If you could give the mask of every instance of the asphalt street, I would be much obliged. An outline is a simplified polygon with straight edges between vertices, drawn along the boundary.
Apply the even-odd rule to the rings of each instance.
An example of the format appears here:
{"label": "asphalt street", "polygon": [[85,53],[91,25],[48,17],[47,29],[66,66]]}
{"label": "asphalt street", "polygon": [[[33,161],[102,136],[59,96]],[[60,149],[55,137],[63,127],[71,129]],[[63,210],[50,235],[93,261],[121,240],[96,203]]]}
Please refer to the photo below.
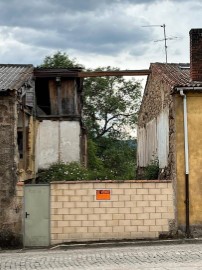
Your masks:
{"label": "asphalt street", "polygon": [[65,270],[63,269],[76,270],[84,269],[93,270],[116,270],[123,269],[121,270],[144,269],[148,270],[155,269],[181,269],[186,270],[190,269],[194,270],[202,269],[202,246],[201,242],[196,244],[169,244],[145,246],[130,245],[124,246],[114,246],[87,248],[79,248],[60,250],[61,249],[53,250],[26,250],[4,251],[0,251],[0,269],[5,270],[9,269],[18,270],[44,269],[48,269]]}

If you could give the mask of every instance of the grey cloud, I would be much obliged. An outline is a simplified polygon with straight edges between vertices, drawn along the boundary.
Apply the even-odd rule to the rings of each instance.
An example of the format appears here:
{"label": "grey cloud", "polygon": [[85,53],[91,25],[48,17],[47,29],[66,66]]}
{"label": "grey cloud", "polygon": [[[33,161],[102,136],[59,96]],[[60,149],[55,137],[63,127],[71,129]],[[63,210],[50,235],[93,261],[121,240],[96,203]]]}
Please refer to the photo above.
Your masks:
{"label": "grey cloud", "polygon": [[133,44],[135,45],[131,48],[130,53],[131,56],[142,56],[144,51],[144,54],[147,50],[149,46],[148,47],[148,43],[146,44],[142,43],[141,46],[138,46],[138,44]]}
{"label": "grey cloud", "polygon": [[[80,13],[87,13],[99,10],[101,13],[107,10],[111,7],[120,6],[124,7],[129,4],[133,5],[140,4],[148,5],[157,2],[163,2],[160,0],[58,0],[60,1],[52,0],[37,0],[33,1],[25,0],[10,0],[8,1],[0,0],[0,25],[19,26],[30,26],[36,28],[46,28],[51,18],[58,18],[63,17],[65,14],[71,16],[75,16]],[[189,1],[191,0],[170,0],[176,2],[182,2]]]}
{"label": "grey cloud", "polygon": [[120,52],[124,48],[125,48],[140,44],[149,40],[151,34],[149,30],[134,25],[128,20],[123,21],[123,18],[119,17],[111,22],[111,18],[109,15],[108,17],[104,17],[97,20],[89,17],[88,19],[80,17],[77,22],[72,23],[65,28],[64,25],[61,30],[61,28],[50,30],[42,31],[24,28],[15,28],[13,31],[14,38],[19,41],[26,44],[31,44],[37,46],[44,47],[48,47],[54,49],[71,49],[94,53],[105,54],[116,54]]}
{"label": "grey cloud", "polygon": [[7,26],[4,30],[4,35],[9,32],[12,34],[15,39],[24,44],[36,46],[43,48],[66,50],[71,49],[91,53],[108,54],[115,55],[125,49],[132,48],[132,55],[140,55],[143,49],[147,49],[146,43],[152,39],[153,29],[141,28],[140,25],[147,25],[148,23],[139,19],[134,22],[134,18],[127,17],[124,13],[124,6],[130,4],[151,4],[161,0],[69,0],[62,0],[58,1],[52,0],[37,0],[33,1],[23,0],[14,0],[6,1],[0,0],[0,25]]}

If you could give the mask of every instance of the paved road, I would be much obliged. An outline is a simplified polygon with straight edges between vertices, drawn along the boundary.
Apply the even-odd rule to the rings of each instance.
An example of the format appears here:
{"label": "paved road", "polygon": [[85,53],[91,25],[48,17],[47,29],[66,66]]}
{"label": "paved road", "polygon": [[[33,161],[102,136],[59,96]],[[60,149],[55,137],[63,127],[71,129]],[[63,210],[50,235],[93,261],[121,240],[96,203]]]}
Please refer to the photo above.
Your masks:
{"label": "paved road", "polygon": [[202,244],[183,244],[179,245],[139,246],[106,247],[100,248],[94,248],[59,250],[46,250],[1,252],[0,255],[0,269],[3,270],[11,269],[20,270],[43,269],[51,269],[62,270],[66,269],[71,270],[99,270],[131,270],[138,269],[142,270],[163,269],[170,270],[168,269],[186,270],[190,269],[194,270],[202,269]]}

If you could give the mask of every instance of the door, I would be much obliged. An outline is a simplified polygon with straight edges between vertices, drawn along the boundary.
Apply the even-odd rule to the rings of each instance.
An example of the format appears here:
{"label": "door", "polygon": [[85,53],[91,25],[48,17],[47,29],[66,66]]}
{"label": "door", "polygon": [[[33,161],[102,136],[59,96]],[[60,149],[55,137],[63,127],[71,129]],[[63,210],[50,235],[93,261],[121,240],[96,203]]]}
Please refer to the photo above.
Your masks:
{"label": "door", "polygon": [[24,246],[34,247],[35,246],[39,246],[43,247],[45,246],[49,246],[50,242],[50,202],[49,204],[50,198],[50,189],[49,185],[25,185],[24,188],[25,188],[24,193],[25,198],[24,207]]}

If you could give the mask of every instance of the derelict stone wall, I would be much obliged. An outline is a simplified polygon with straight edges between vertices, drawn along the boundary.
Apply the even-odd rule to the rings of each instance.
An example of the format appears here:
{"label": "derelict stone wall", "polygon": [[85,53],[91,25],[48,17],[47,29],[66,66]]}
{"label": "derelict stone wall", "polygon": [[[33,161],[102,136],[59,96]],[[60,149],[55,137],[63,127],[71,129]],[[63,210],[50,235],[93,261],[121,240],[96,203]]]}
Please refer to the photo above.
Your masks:
{"label": "derelict stone wall", "polygon": [[170,89],[168,85],[163,81],[162,82],[161,76],[155,68],[152,68],[152,72],[148,79],[143,98],[139,113],[138,120],[138,126],[140,127],[144,127],[144,125],[152,120],[158,116],[164,108],[169,107],[169,106],[171,102]]}
{"label": "derelict stone wall", "polygon": [[[0,240],[1,246],[4,246],[6,239],[10,239],[12,243],[11,235],[13,231],[16,231],[16,222],[11,219],[8,222],[7,215],[10,208],[11,203],[14,197],[17,180],[16,169],[17,171],[17,164],[16,166],[17,158],[16,152],[17,146],[17,111],[16,100],[14,95],[10,96],[0,96]],[[14,208],[12,212],[15,212]]]}
{"label": "derelict stone wall", "polygon": [[[176,171],[175,142],[175,110],[174,101],[175,103],[174,97],[171,93],[171,89],[168,82],[162,80],[160,71],[156,67],[151,65],[152,67],[152,72],[148,79],[143,98],[141,106],[139,113],[138,122],[138,127],[145,127],[146,124],[155,118],[157,118],[160,114],[166,107],[169,108],[169,146],[168,165],[165,169],[160,172],[159,179],[175,179],[176,175]],[[139,167],[138,170],[140,172],[143,170]]]}

